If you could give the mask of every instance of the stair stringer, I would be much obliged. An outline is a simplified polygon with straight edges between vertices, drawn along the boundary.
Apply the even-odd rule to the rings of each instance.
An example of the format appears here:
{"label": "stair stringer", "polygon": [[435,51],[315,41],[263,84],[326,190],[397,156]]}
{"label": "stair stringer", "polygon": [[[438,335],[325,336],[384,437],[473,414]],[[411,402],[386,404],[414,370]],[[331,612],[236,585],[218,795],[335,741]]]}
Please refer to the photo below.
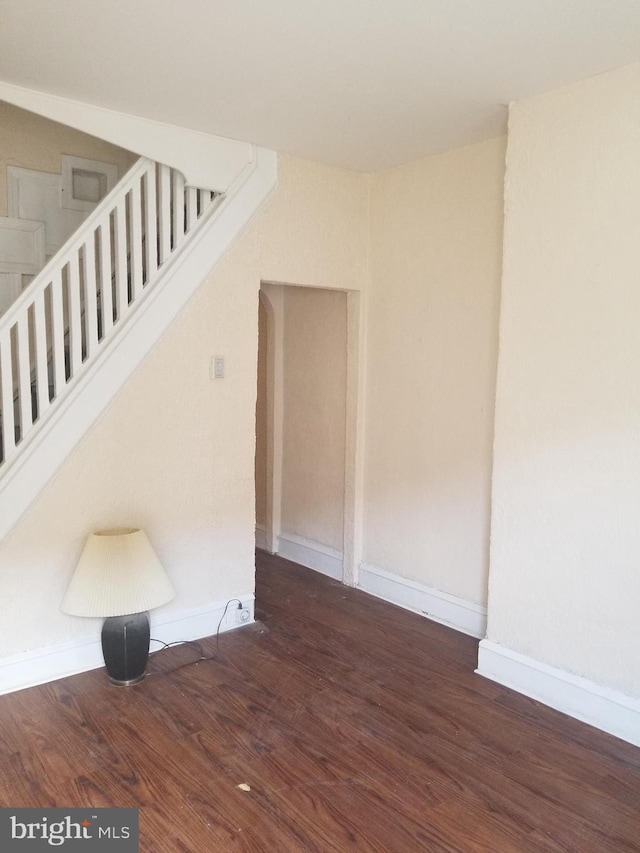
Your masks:
{"label": "stair stringer", "polygon": [[114,144],[148,158],[179,170],[190,185],[209,189],[219,193],[228,193],[237,175],[251,157],[253,146],[248,143],[221,137],[85,103],[12,84],[0,80],[0,99]]}
{"label": "stair stringer", "polygon": [[102,415],[144,358],[155,345],[248,223],[275,187],[277,180],[277,154],[272,151],[255,147],[254,161],[217,207],[212,209],[180,252],[176,253],[157,273],[152,285],[136,309],[116,329],[107,347],[90,363],[42,424],[34,428],[17,454],[3,468],[0,477],[0,542],[6,537],[92,426]]}

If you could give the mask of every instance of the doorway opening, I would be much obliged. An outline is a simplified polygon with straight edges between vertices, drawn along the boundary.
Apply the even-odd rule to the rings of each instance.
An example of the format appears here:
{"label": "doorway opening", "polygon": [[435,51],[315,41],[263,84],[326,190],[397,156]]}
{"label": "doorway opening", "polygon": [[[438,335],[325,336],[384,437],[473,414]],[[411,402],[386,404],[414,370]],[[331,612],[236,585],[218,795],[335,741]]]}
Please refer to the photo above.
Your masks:
{"label": "doorway opening", "polygon": [[360,294],[356,292],[268,283],[262,283],[259,301],[258,387],[256,410],[256,547],[275,553],[351,585],[356,585],[359,560],[360,498],[359,429],[361,421]]}

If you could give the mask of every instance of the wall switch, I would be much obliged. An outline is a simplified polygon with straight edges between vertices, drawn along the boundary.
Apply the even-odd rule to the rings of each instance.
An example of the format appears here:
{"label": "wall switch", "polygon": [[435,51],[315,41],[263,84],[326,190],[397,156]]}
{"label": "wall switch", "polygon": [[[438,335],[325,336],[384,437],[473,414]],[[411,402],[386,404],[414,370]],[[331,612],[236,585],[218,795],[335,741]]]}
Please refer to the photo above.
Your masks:
{"label": "wall switch", "polygon": [[210,366],[210,379],[220,379],[224,378],[225,374],[225,362],[224,357],[221,356],[211,357]]}

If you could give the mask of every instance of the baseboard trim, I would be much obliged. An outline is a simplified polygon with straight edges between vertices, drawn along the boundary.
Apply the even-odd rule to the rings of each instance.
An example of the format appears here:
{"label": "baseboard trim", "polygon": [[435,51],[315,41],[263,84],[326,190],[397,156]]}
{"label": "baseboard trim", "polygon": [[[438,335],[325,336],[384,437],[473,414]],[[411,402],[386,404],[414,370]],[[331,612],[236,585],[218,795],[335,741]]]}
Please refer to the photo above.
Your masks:
{"label": "baseboard trim", "polygon": [[384,600],[420,614],[432,620],[479,639],[486,635],[487,609],[483,606],[393,574],[370,564],[362,563],[359,572],[358,588]]}
{"label": "baseboard trim", "polygon": [[640,701],[613,689],[601,686],[590,680],[548,665],[487,640],[480,642],[477,673],[566,714],[634,745],[640,747]]}
{"label": "baseboard trim", "polygon": [[333,579],[343,581],[343,554],[339,551],[291,533],[281,533],[278,540],[277,554],[287,559],[319,572]]}
{"label": "baseboard trim", "polygon": [[[17,691],[104,666],[100,640],[101,620],[94,620],[96,627],[96,636],[80,639],[10,656],[0,660],[0,695]],[[181,612],[157,613],[151,612],[151,633],[153,638],[168,643],[183,640],[195,640],[216,634],[219,624],[221,633],[241,626],[235,620],[234,607],[230,604],[225,614],[226,600],[201,607],[193,608]],[[254,621],[254,594],[245,594],[236,596],[250,612],[250,619],[243,624],[249,624]],[[152,642],[151,651],[160,650]]]}
{"label": "baseboard trim", "polygon": [[256,524],[255,529],[255,548],[266,551],[267,550],[266,537],[266,528],[262,525]]}

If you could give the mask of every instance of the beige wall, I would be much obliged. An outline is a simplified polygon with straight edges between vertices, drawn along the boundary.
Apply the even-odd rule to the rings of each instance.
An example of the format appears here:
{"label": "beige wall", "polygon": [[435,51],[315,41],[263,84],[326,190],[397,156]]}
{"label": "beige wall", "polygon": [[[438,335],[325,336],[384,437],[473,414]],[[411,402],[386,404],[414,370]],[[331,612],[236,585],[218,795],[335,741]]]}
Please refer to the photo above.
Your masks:
{"label": "beige wall", "polygon": [[[381,568],[478,602],[485,597],[491,421],[501,229],[500,210],[504,142],[494,140],[372,177],[286,157],[281,158],[279,184],[274,194],[93,430],[0,548],[0,564],[11,611],[0,625],[0,655],[96,634],[99,625],[60,614],[57,608],[87,533],[100,527],[133,524],[145,526],[179,593],[166,611],[178,611],[253,589],[255,440],[258,292],[261,281],[365,293],[368,300],[366,421],[360,439],[366,450],[364,559]],[[337,460],[345,447],[333,442],[332,480],[323,484],[318,528],[305,526],[294,516],[301,503],[294,489],[285,497],[288,516],[283,528],[341,550],[341,517],[337,510]],[[289,365],[310,353],[302,344],[312,333],[301,317],[320,291],[293,289],[288,312],[298,333],[297,355],[290,353]],[[330,396],[339,387],[326,377],[344,372],[342,343],[333,338],[328,353],[332,371],[315,362],[306,366]],[[337,293],[318,331],[321,340],[338,331],[342,342],[345,294]],[[320,435],[298,422],[298,447],[306,457],[324,447]],[[226,379],[210,382],[207,367],[212,354],[226,357]],[[289,378],[300,386],[302,373]]]}
{"label": "beige wall", "polygon": [[500,138],[452,151],[376,175],[372,182],[371,251],[371,283],[368,298],[364,561],[375,566],[474,602],[486,602],[488,561],[492,430],[502,245],[502,207],[505,140]]}
{"label": "beige wall", "polygon": [[[502,234],[503,138],[449,152],[371,177],[286,157],[281,159],[279,186],[270,200],[82,444],[0,548],[3,612],[0,628],[0,656],[98,633],[96,622],[66,617],[57,609],[87,533],[99,527],[136,523],[146,528],[179,593],[166,611],[198,606],[253,588],[254,480],[258,295],[260,280],[363,292],[366,303],[366,376],[363,559],[376,567],[479,603],[486,595],[494,388]],[[639,572],[640,518],[640,357],[637,328],[640,269],[640,66],[634,65],[516,105],[511,110],[507,176],[505,252],[494,453],[489,638],[498,644],[640,697]],[[39,145],[41,120],[0,104],[0,149],[6,162],[50,171],[59,166],[22,146]],[[58,128],[52,150],[109,160],[108,146],[70,150],[74,132]],[[226,379],[211,383],[207,368],[211,354],[226,355]]]}
{"label": "beige wall", "polygon": [[278,189],[267,209],[268,215],[261,215],[255,222],[256,238],[253,249],[258,255],[262,281],[331,288],[360,290],[365,287],[367,279],[369,176],[342,169],[331,168],[319,163],[281,156]]}
{"label": "beige wall", "polygon": [[93,137],[0,101],[0,215],[7,216],[7,198],[6,169],[9,165],[49,172],[61,173],[61,154],[68,154],[117,164],[120,178],[137,159],[136,155]]}
{"label": "beige wall", "polygon": [[[337,288],[362,288],[365,282],[367,233],[368,177],[338,169],[282,157],[278,187],[271,198],[85,440],[0,548],[4,608],[0,628],[0,656],[99,633],[98,620],[83,620],[60,614],[58,607],[87,534],[97,528],[133,524],[145,527],[178,592],[165,611],[182,611],[254,589],[254,470],[258,292],[261,278]],[[209,358],[221,354],[226,357],[226,379],[209,380]]]}
{"label": "beige wall", "polygon": [[346,293],[312,288],[285,287],[284,292],[283,433],[282,479],[282,532],[294,534],[342,552],[344,526],[346,367],[347,337]]}
{"label": "beige wall", "polygon": [[505,253],[496,416],[489,616],[489,639],[514,651],[640,697],[640,523],[640,191],[640,65],[636,64],[514,105],[511,109],[506,190]]}

